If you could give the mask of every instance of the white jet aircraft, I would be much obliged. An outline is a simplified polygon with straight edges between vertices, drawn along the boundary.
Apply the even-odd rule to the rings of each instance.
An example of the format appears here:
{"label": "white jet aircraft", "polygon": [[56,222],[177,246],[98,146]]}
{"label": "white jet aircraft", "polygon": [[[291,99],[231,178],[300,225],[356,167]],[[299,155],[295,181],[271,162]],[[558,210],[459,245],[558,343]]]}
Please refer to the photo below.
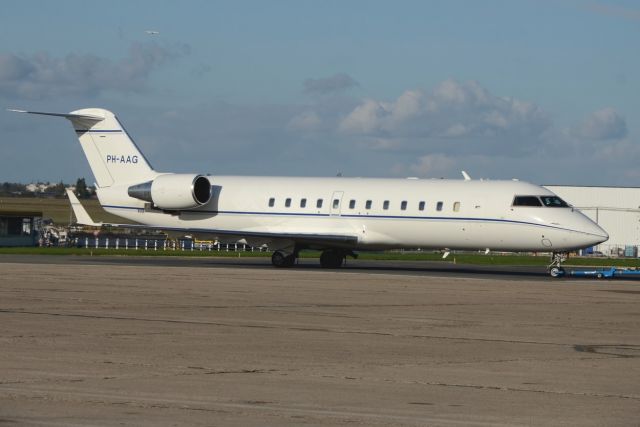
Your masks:
{"label": "white jet aircraft", "polygon": [[[346,256],[358,250],[381,250],[395,248],[412,248],[456,250],[540,251],[553,253],[549,271],[552,276],[563,274],[561,265],[569,251],[596,245],[608,240],[608,233],[546,188],[516,180],[502,181],[472,180],[465,174],[465,180],[400,179],[226,176],[166,173],[155,171],[113,113],[100,108],[88,108],[65,114],[12,110],[19,112],[62,117],[71,121],[95,177],[98,199],[106,211],[136,222],[145,227],[212,236],[223,242],[244,242],[253,246],[267,245],[274,250],[271,263],[279,268],[293,266],[301,249],[322,250],[320,261],[322,267],[336,268],[342,265]],[[87,215],[83,222],[96,224]]]}

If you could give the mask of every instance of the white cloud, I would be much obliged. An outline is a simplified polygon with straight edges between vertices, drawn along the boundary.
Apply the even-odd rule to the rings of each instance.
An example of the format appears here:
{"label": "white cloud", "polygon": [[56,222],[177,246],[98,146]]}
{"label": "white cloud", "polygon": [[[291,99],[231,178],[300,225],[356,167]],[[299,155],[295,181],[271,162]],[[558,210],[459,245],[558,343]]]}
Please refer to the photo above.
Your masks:
{"label": "white cloud", "polygon": [[104,91],[114,90],[120,92],[138,92],[144,89],[147,79],[152,72],[169,61],[188,54],[190,50],[189,46],[184,44],[162,44],[154,43],[134,43],[130,46],[128,55],[118,62],[91,54],[70,54],[59,58],[53,57],[46,53],[39,53],[31,55],[0,54],[0,96],[34,99],[42,99],[59,96],[70,95],[94,96]]}
{"label": "white cloud", "polygon": [[424,108],[422,104],[424,100],[424,94],[419,91],[406,91],[394,102],[377,101],[372,99],[366,99],[359,105],[352,110],[340,123],[339,130],[346,133],[357,134],[374,134],[382,132],[393,132],[401,128],[403,124],[413,119],[418,118]]}
{"label": "white cloud", "polygon": [[608,107],[591,113],[579,126],[572,129],[572,134],[577,137],[581,137],[593,140],[611,140],[624,138],[627,134],[626,119],[618,113],[615,109]]}
{"label": "white cloud", "polygon": [[460,123],[455,123],[457,124],[454,124],[444,131],[443,136],[447,137],[456,138],[461,137],[465,135],[469,132],[466,126]]}
{"label": "white cloud", "polygon": [[355,140],[355,145],[362,149],[369,150],[377,150],[384,151],[397,150],[402,147],[402,140],[398,139],[391,138],[377,137],[363,137]]}
{"label": "white cloud", "polygon": [[357,135],[401,137],[426,140],[436,138],[460,139],[465,138],[492,138],[496,140],[536,139],[551,125],[548,115],[533,103],[510,98],[497,97],[475,82],[462,83],[449,79],[441,83],[429,92],[421,90],[406,91],[393,102],[365,99],[340,121],[339,130],[346,134]]}
{"label": "white cloud", "polygon": [[396,101],[391,110],[391,122],[397,125],[412,119],[418,116],[423,108],[421,104],[423,100],[423,96],[421,92],[415,91],[405,91]]}
{"label": "white cloud", "polygon": [[460,83],[453,79],[447,79],[434,88],[432,96],[435,106],[450,107],[464,107],[470,105],[476,105],[486,103],[492,96],[475,81]]}
{"label": "white cloud", "polygon": [[432,155],[427,155],[419,157],[416,162],[409,166],[410,171],[420,176],[435,176],[450,173],[453,167],[456,163],[455,160],[442,154],[434,154]]}
{"label": "white cloud", "polygon": [[375,133],[381,130],[384,117],[389,115],[389,104],[380,102],[370,99],[366,99],[359,105],[345,118],[340,123],[339,128],[342,132],[358,134],[370,134]]}

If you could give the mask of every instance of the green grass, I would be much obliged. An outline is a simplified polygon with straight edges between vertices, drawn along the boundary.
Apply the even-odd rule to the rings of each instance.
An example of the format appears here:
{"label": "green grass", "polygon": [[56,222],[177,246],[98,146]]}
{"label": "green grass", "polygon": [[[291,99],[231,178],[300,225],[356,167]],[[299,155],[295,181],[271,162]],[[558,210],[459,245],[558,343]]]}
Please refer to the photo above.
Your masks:
{"label": "green grass", "polygon": [[[81,256],[169,256],[192,257],[270,257],[272,252],[259,252],[207,251],[191,250],[182,251],[178,250],[128,249],[63,248],[53,247],[49,248],[31,247],[17,247],[15,248],[0,248],[0,254],[52,255]],[[365,252],[359,254],[359,259],[368,260],[424,261],[477,265],[544,266],[549,264],[549,256],[510,255],[452,254],[444,260],[441,254],[428,252]],[[564,266],[599,266],[640,267],[640,259],[630,258],[593,258],[571,257]],[[302,251],[300,257],[306,259],[319,258],[320,251]]]}
{"label": "green grass", "polygon": [[[42,211],[43,217],[52,219],[56,225],[68,225],[71,213],[71,207],[67,198],[34,198],[8,197],[2,196],[0,199],[0,211],[13,212],[30,211]],[[101,207],[97,199],[81,200],[82,204],[94,221],[98,222],[119,223],[130,223],[126,219],[110,214]]]}
{"label": "green grass", "polygon": [[[363,253],[358,257],[362,259],[381,260],[391,260],[438,261],[463,264],[484,265],[502,265],[525,266],[547,266],[550,262],[550,257],[546,255],[537,255],[539,256],[510,254],[502,255],[491,255],[462,253],[449,255],[446,259],[442,259],[442,255],[438,253],[392,252],[387,252],[383,253]],[[563,265],[570,266],[617,266],[640,267],[640,259],[632,258],[607,258],[585,257],[572,257]]]}

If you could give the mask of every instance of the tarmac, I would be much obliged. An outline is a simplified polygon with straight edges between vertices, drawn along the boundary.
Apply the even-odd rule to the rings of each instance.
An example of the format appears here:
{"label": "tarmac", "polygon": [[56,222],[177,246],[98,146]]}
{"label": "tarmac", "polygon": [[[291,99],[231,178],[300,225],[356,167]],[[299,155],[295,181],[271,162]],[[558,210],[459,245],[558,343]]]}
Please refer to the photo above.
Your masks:
{"label": "tarmac", "polygon": [[413,264],[371,262],[350,264],[343,270],[327,271],[308,264],[292,269],[274,269],[259,260],[202,259],[0,256],[0,425],[81,426],[274,426],[577,425],[640,426],[640,281],[550,280],[542,272],[509,268],[458,267],[433,271]]}

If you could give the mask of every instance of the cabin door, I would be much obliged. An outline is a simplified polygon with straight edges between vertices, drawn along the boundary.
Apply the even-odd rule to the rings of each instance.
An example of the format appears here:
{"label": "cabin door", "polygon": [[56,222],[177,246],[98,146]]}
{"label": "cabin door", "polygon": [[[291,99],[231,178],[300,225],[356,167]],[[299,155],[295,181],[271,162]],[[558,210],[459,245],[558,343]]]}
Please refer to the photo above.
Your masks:
{"label": "cabin door", "polygon": [[343,195],[344,191],[334,191],[330,202],[330,212],[331,216],[339,216],[341,213],[341,207]]}

